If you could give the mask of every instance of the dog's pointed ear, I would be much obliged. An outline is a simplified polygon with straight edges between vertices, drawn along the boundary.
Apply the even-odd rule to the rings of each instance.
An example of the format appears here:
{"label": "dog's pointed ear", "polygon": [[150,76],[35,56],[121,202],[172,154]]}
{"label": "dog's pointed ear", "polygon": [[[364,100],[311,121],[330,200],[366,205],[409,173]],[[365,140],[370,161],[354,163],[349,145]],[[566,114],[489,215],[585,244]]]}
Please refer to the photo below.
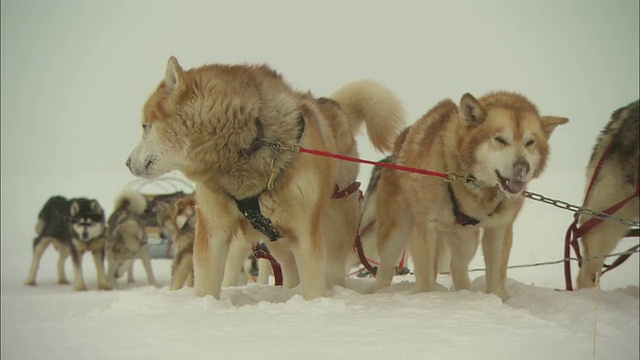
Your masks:
{"label": "dog's pointed ear", "polygon": [[469,126],[476,126],[482,124],[485,120],[486,116],[486,112],[480,103],[469,93],[465,93],[462,97],[460,101],[460,115],[463,121]]}
{"label": "dog's pointed ear", "polygon": [[538,119],[540,119],[541,128],[543,131],[547,139],[551,136],[551,134],[555,128],[560,125],[566,124],[569,120],[567,118],[554,116],[542,116]]}
{"label": "dog's pointed ear", "polygon": [[70,207],[70,216],[74,217],[75,216],[78,214],[79,210],[79,205],[77,201],[72,201]]}
{"label": "dog's pointed ear", "polygon": [[91,207],[92,211],[98,214],[102,214],[103,210],[99,204],[96,200],[93,200],[91,203]]}
{"label": "dog's pointed ear", "polygon": [[167,92],[172,92],[182,87],[184,83],[184,72],[177,59],[173,56],[171,56],[168,61],[165,76],[164,82]]}

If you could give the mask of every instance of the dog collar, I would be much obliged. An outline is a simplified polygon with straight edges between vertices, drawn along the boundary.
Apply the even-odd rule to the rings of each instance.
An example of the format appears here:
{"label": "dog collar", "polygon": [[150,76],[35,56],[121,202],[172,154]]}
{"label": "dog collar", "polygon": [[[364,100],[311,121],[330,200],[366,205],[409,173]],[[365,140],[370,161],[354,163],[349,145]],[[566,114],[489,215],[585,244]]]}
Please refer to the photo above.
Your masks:
{"label": "dog collar", "polygon": [[472,226],[477,225],[480,221],[465,214],[461,212],[457,201],[451,185],[450,183],[447,183],[447,187],[453,207],[453,212],[455,219],[456,223],[463,226]]}
{"label": "dog collar", "polygon": [[[274,142],[268,140],[264,138],[264,129],[261,120],[256,117],[255,121],[257,132],[256,136],[249,147],[244,149],[239,150],[244,156],[250,156],[257,151],[262,147],[266,145],[269,146]],[[299,129],[296,140],[299,142],[301,138],[305,128],[305,120],[302,114],[300,114],[297,120]]]}

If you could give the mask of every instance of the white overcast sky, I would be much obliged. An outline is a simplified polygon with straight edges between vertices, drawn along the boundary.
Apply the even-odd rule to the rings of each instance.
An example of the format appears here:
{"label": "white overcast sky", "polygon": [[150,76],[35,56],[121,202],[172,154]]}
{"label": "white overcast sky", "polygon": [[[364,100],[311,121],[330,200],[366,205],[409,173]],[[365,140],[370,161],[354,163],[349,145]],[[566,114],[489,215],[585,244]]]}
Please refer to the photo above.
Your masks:
{"label": "white overcast sky", "polygon": [[[163,76],[167,58],[174,54],[186,69],[208,63],[267,63],[278,71],[296,88],[324,97],[348,82],[370,77],[393,89],[406,106],[409,124],[414,122],[439,100],[452,97],[456,102],[466,91],[479,96],[491,90],[513,90],[528,96],[544,114],[569,117],[570,123],[557,129],[552,138],[552,158],[545,176],[567,186],[583,186],[582,175],[596,136],[614,110],[639,98],[638,0],[410,1],[191,1],[1,0],[1,127],[2,248],[26,235],[31,236],[38,211],[48,197],[55,194],[95,197],[110,211],[114,195],[133,178],[123,164],[140,137],[141,106]],[[383,157],[368,146],[364,137],[359,137],[361,156],[373,160]],[[367,183],[370,166],[361,166],[361,181]]]}

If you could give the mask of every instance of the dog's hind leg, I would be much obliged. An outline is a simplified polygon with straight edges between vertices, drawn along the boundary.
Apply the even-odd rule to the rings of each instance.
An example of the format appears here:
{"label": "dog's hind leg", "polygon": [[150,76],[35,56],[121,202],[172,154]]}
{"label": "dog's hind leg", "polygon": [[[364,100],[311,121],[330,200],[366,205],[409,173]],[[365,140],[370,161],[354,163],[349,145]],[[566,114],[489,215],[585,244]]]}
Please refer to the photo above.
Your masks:
{"label": "dog's hind leg", "polygon": [[288,289],[293,288],[299,285],[300,281],[296,260],[293,253],[286,245],[279,241],[265,243],[270,252],[281,266],[283,281],[283,287]]}
{"label": "dog's hind leg", "polygon": [[239,234],[231,240],[231,244],[229,246],[229,251],[225,267],[224,275],[222,283],[223,287],[246,285],[246,278],[243,285],[241,281],[241,276],[244,276],[242,271],[245,259],[250,253],[250,248],[248,243],[243,236]]}
{"label": "dog's hind leg", "polygon": [[429,223],[423,222],[417,222],[413,227],[411,234],[410,245],[411,252],[414,265],[414,273],[416,278],[416,282],[414,292],[427,292],[436,290],[437,262],[438,257],[437,246],[438,232]]}
{"label": "dog's hind leg", "polygon": [[59,258],[57,263],[58,283],[61,284],[70,284],[66,276],[65,269],[65,263],[70,254],[70,247],[62,245],[57,245],[54,241],[54,245],[59,253]]}
{"label": "dog's hind leg", "polygon": [[47,236],[43,237],[38,236],[34,239],[33,250],[33,257],[28,276],[24,283],[27,285],[36,286],[36,277],[39,267],[40,262],[43,254],[49,245],[53,240],[53,238]]}
{"label": "dog's hind leg", "polygon": [[[150,257],[149,252],[148,244],[143,244],[139,250],[140,258],[146,271],[148,283],[153,286],[157,287],[157,283],[152,270]],[[133,267],[131,264],[130,273]]]}
{"label": "dog's hind leg", "polygon": [[379,258],[379,264],[376,273],[376,277],[373,288],[373,293],[383,288],[390,286],[395,274],[395,266],[400,255],[408,239],[405,224],[394,212],[388,212],[389,216],[379,217],[376,224],[377,230],[377,237],[376,242]]}
{"label": "dog's hind leg", "polygon": [[257,259],[258,273],[257,283],[260,284],[265,285],[269,283],[269,276],[271,275],[272,271],[271,263],[268,260],[264,259]]}
{"label": "dog's hind leg", "polygon": [[183,254],[176,264],[174,274],[173,272],[172,281],[170,286],[170,290],[178,290],[184,286],[185,282],[189,282],[189,278],[191,277],[191,286],[193,286],[193,279],[191,275],[193,267],[193,261],[191,255]]}
{"label": "dog's hind leg", "polygon": [[[629,227],[620,223],[609,221],[604,221],[593,228],[585,234],[581,240],[583,248],[583,253],[582,255],[585,260],[582,264],[577,279],[578,288],[590,288],[594,287],[597,272],[601,270],[605,260],[605,256],[612,252],[621,238],[627,233]],[[598,257],[594,259],[586,260],[594,257]]]}
{"label": "dog's hind leg", "polygon": [[353,244],[358,231],[359,209],[359,199],[357,194],[353,194],[343,199],[335,199],[331,200],[331,206],[334,208],[331,214],[332,218],[325,227],[327,235],[326,251],[327,261],[326,265],[327,277],[326,282],[329,289],[335,286],[345,286],[346,270],[347,257]]}
{"label": "dog's hind leg", "polygon": [[[450,269],[454,290],[467,290],[470,286],[469,273],[468,275],[469,264],[475,255],[479,244],[479,229],[471,228],[466,228],[456,233],[451,233],[446,235],[449,251],[450,249]],[[438,269],[441,269],[440,259],[438,259]],[[439,253],[439,257],[443,254]]]}
{"label": "dog's hind leg", "polygon": [[127,282],[130,283],[134,283],[135,281],[134,273],[133,268],[134,270],[134,265],[135,261],[132,261],[129,266],[127,270]]}

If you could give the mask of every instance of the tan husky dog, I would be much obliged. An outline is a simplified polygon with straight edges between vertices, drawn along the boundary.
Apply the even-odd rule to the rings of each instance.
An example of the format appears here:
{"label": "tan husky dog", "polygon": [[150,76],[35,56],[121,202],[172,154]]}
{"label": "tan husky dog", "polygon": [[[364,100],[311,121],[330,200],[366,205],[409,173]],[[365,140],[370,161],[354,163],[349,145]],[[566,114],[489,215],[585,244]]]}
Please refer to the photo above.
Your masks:
{"label": "tan husky dog", "polygon": [[446,238],[451,254],[450,266],[453,285],[457,290],[469,288],[468,266],[476,252],[482,231],[482,245],[486,269],[486,293],[494,293],[504,300],[507,296],[505,285],[508,261],[513,237],[513,223],[523,204],[522,194],[530,180],[540,176],[545,166],[549,152],[548,140],[555,127],[569,121],[565,118],[539,115],[535,106],[521,95],[505,92],[495,92],[477,99],[468,93],[463,96],[458,106],[451,100],[442,101],[408,129],[406,136],[400,136],[394,148],[394,157],[399,165],[459,175],[465,179],[447,182],[440,178],[389,169],[382,170],[377,199],[377,240],[381,263],[374,286],[374,291],[388,286],[394,274],[394,266],[398,255],[409,238],[416,279],[415,292],[432,291],[436,289],[438,242]]}
{"label": "tan husky dog", "polygon": [[[587,187],[590,182],[597,165],[607,148],[611,145],[604,158],[597,178],[585,203],[585,207],[592,210],[603,211],[630,196],[636,191],[638,185],[640,164],[639,157],[640,149],[639,141],[640,101],[635,102],[617,110],[611,115],[611,120],[602,131],[594,148],[587,170]],[[583,248],[583,259],[598,258],[586,261],[582,264],[577,280],[578,288],[590,288],[594,286],[596,274],[602,268],[604,261],[604,256],[612,252],[620,240],[629,230],[630,226],[614,221],[603,221],[585,233],[581,240]],[[613,214],[621,219],[632,219],[637,221],[639,217],[639,200],[637,196]],[[592,217],[584,215],[579,218],[581,226]]]}
{"label": "tan husky dog", "polygon": [[357,157],[357,148],[354,136],[364,122],[373,145],[379,150],[389,150],[395,137],[404,124],[403,108],[391,91],[371,81],[356,82],[346,86],[327,99],[293,90],[280,75],[265,65],[208,65],[186,71],[171,56],[163,80],[143,107],[143,135],[126,164],[134,175],[153,178],[178,169],[197,184],[198,215],[193,259],[196,294],[219,298],[230,241],[240,233],[241,238],[265,241],[282,267],[285,288],[300,284],[303,297],[309,299],[324,295],[327,287],[344,284],[346,258],[357,230],[359,202],[357,194],[335,199],[331,196],[355,183],[358,172],[358,164],[295,152],[298,146]]}

